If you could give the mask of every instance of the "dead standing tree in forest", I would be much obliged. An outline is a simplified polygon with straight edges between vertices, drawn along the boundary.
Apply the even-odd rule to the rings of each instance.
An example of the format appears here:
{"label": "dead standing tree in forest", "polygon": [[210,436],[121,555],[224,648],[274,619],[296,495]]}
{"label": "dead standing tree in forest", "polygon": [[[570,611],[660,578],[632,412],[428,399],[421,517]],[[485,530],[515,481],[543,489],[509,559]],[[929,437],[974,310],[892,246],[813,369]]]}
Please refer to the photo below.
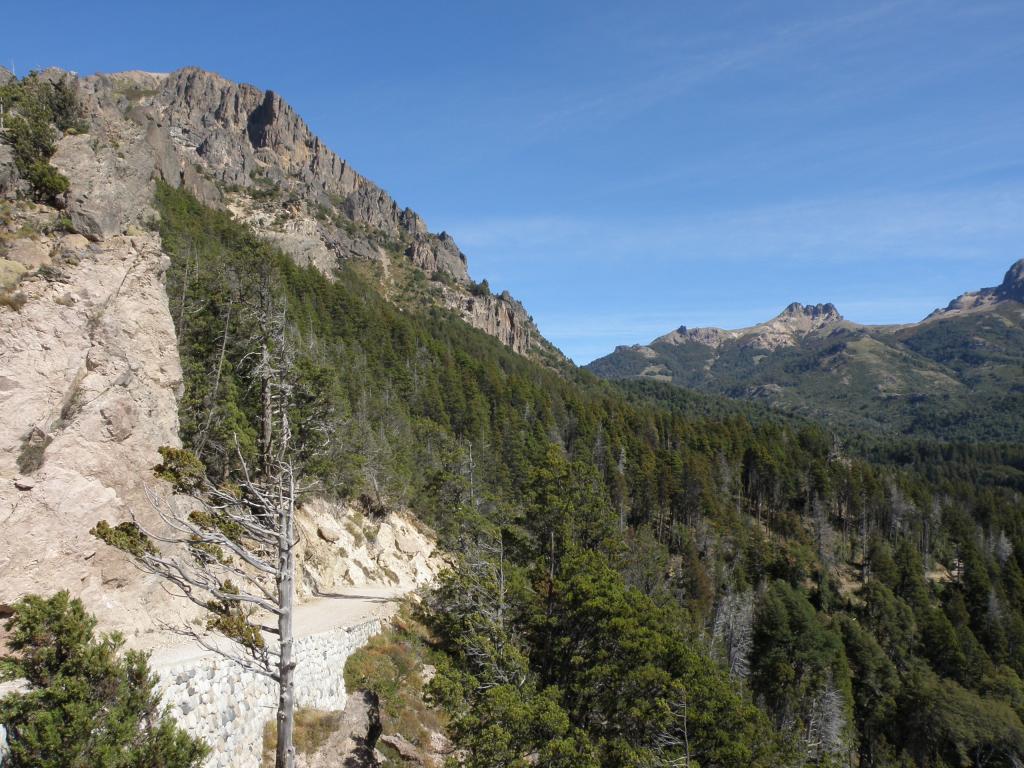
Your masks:
{"label": "dead standing tree in forest", "polygon": [[[238,646],[215,642],[189,627],[171,628],[249,670],[268,676],[279,685],[276,768],[293,768],[294,689],[293,622],[295,598],[294,515],[298,498],[305,489],[299,488],[289,413],[293,391],[286,319],[283,311],[268,311],[264,305],[261,314],[271,322],[262,323],[252,375],[260,390],[260,425],[256,466],[245,458],[236,438],[237,469],[230,482],[218,485],[210,481],[199,458],[184,449],[162,448],[163,463],[156,468],[159,475],[173,482],[175,491],[188,495],[189,503],[148,493],[166,529],[160,532],[145,529],[132,521],[113,528],[103,520],[93,531],[99,538],[128,552],[142,569],[178,587],[186,598],[210,612],[206,626],[235,642]],[[266,615],[276,619],[275,626],[261,622]],[[276,643],[266,641],[264,635],[276,636]],[[153,541],[166,546],[158,550]]]}

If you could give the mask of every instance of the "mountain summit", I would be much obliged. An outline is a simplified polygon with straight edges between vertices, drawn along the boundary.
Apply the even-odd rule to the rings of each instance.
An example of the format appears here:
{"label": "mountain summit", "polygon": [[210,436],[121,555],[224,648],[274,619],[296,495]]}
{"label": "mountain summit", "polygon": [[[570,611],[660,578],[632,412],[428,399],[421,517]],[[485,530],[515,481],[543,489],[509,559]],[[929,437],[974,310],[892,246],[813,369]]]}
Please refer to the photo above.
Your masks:
{"label": "mountain summit", "polygon": [[[746,328],[729,330],[713,327],[688,328],[683,326],[655,340],[651,345],[664,344],[676,346],[681,344],[692,343],[717,348],[730,341],[739,341],[742,345],[753,348],[770,350],[796,345],[802,337],[843,322],[843,318],[832,303],[808,305],[793,302],[771,320]],[[647,349],[639,347],[619,347],[620,350]]]}
{"label": "mountain summit", "polygon": [[998,286],[982,289],[978,291],[964,293],[949,303],[946,308],[935,310],[928,319],[936,318],[969,311],[987,308],[1004,301],[1012,301],[1024,303],[1024,259],[1020,259],[1011,266],[1004,276],[1002,283]]}

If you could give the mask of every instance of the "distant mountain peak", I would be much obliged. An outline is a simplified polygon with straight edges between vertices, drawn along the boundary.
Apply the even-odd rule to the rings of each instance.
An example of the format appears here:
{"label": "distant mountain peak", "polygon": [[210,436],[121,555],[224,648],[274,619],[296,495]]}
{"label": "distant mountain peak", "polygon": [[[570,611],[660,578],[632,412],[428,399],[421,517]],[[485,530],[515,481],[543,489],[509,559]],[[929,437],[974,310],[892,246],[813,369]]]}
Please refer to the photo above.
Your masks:
{"label": "distant mountain peak", "polygon": [[1020,259],[1013,264],[1005,274],[1003,281],[1000,286],[994,289],[996,295],[1003,300],[1013,300],[1024,303],[1024,259]]}
{"label": "distant mountain peak", "polygon": [[1006,272],[1000,285],[962,294],[948,304],[945,308],[937,309],[924,319],[929,320],[974,310],[983,309],[1004,301],[1013,301],[1024,303],[1024,259],[1019,259]]}
{"label": "distant mountain peak", "polygon": [[775,318],[806,318],[823,323],[842,321],[843,317],[832,303],[820,303],[812,305],[804,305],[798,302],[792,302]]}
{"label": "distant mountain peak", "polygon": [[713,327],[688,328],[684,325],[654,340],[652,344],[667,344],[675,346],[687,343],[695,343],[717,349],[728,341],[743,340],[744,344],[757,348],[773,349],[796,344],[799,337],[843,321],[843,317],[832,303],[821,303],[810,305],[793,302],[772,319],[748,328],[729,330]]}

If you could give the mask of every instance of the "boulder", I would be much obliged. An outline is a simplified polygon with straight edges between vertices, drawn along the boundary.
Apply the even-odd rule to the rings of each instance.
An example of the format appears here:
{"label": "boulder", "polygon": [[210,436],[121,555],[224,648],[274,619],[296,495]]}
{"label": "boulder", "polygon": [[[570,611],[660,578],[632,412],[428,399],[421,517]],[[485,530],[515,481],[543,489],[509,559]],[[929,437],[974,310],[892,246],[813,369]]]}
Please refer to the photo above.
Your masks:
{"label": "boulder", "polygon": [[326,521],[318,525],[317,533],[320,538],[329,543],[335,543],[341,538],[342,532],[340,527],[332,521]]}
{"label": "boulder", "polygon": [[411,742],[400,735],[396,734],[394,735],[384,735],[379,738],[381,742],[390,746],[395,749],[404,760],[417,765],[422,765],[423,761],[419,749]]}
{"label": "boulder", "polygon": [[14,242],[6,255],[7,259],[19,263],[27,269],[36,269],[51,262],[51,249],[48,243],[26,238],[22,238]]}

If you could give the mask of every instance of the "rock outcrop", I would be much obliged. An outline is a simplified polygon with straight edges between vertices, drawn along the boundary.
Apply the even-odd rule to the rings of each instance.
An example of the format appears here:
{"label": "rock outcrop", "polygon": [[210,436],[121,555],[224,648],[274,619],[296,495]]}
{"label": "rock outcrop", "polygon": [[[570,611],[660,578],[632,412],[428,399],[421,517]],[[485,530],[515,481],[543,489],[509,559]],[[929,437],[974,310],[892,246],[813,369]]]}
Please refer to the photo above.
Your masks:
{"label": "rock outcrop", "polygon": [[541,336],[535,324],[521,303],[516,300],[506,291],[499,294],[469,295],[455,291],[448,291],[445,295],[445,304],[451,309],[459,313],[467,323],[498,339],[504,344],[520,354],[526,355],[545,344],[553,349]]}
{"label": "rock outcrop", "polygon": [[[522,305],[506,295],[482,298],[472,296],[466,257],[449,233],[431,234],[421,216],[398,203],[327,147],[278,93],[231,81],[200,69],[188,68],[167,74],[127,72],[82,78],[79,85],[90,117],[90,135],[63,139],[53,163],[76,182],[68,199],[68,212],[77,230],[94,239],[124,232],[152,214],[142,205],[154,177],[188,189],[207,204],[223,205],[302,264],[311,264],[331,277],[340,260],[353,259],[382,263],[386,275],[389,260],[403,259],[435,281],[441,304],[458,313],[467,323],[494,336],[519,353],[561,360],[561,355],[543,338]],[[0,155],[0,195],[5,188],[4,158]],[[102,184],[114,175],[115,185]]]}
{"label": "rock outcrop", "polygon": [[[692,343],[716,349],[731,341],[737,341],[751,348],[771,351],[782,347],[795,346],[804,335],[832,328],[843,322],[844,318],[832,303],[806,305],[795,302],[789,305],[775,318],[752,327],[730,330],[713,327],[688,328],[684,326],[654,340],[651,345],[678,345]],[[650,347],[625,347],[634,350],[645,350],[648,357],[657,356]]]}
{"label": "rock outcrop", "polygon": [[982,289],[978,291],[964,293],[952,301],[943,309],[937,309],[926,318],[931,319],[954,315],[974,310],[984,309],[1004,301],[1012,301],[1024,303],[1024,258],[1015,262],[1005,274],[1002,283],[998,286]]}
{"label": "rock outcrop", "polygon": [[296,768],[375,768],[381,764],[375,757],[375,749],[381,730],[379,697],[374,693],[363,691],[350,692],[336,728],[323,745],[312,754],[301,754],[296,757]]}
{"label": "rock outcrop", "polygon": [[315,499],[302,506],[297,515],[296,525],[300,540],[296,559],[300,575],[298,586],[299,596],[305,598],[351,586],[375,586],[399,588],[408,592],[433,581],[446,564],[437,550],[434,536],[408,513],[392,512],[382,519],[372,519],[351,506]]}
{"label": "rock outcrop", "polygon": [[[123,73],[85,78],[84,87],[92,92],[98,111],[115,110],[127,116],[145,132],[152,148],[161,150],[160,174],[170,183],[205,187],[197,190],[205,200],[218,195],[199,180],[213,181],[221,188],[294,197],[294,202],[335,215],[322,221],[318,231],[309,233],[310,240],[318,238],[340,258],[367,255],[360,242],[377,233],[393,238],[408,240],[408,248],[416,253],[437,253],[436,266],[461,281],[468,280],[465,260],[447,237],[431,235],[420,217],[409,209],[400,207],[387,193],[361,175],[322,142],[280,95],[245,84],[236,84],[210,72],[189,67],[166,75]],[[348,233],[332,219],[337,216],[362,226],[369,232]],[[187,176],[188,169],[198,170],[198,176]]]}

